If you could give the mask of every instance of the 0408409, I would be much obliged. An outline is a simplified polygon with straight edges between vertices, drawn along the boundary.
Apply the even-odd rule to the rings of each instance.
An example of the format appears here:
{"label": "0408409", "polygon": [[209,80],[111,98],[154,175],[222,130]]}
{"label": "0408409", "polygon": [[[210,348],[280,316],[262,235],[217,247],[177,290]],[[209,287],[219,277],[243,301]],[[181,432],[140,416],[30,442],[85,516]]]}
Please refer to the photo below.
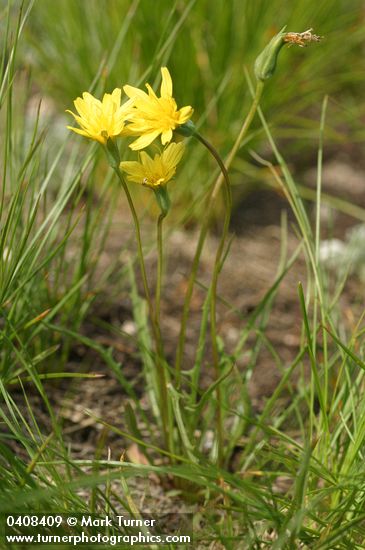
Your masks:
{"label": "0408409", "polygon": [[15,526],[22,527],[39,526],[58,527],[62,524],[63,520],[61,515],[23,515],[8,515],[6,518],[6,522],[7,526],[11,527]]}

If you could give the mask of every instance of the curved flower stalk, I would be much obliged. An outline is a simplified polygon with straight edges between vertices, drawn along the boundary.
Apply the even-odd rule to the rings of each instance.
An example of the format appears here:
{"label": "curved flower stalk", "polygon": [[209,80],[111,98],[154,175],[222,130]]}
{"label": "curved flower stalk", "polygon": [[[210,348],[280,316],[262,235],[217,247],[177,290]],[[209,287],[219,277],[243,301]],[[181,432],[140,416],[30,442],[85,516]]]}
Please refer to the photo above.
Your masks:
{"label": "curved flower stalk", "polygon": [[85,92],[73,102],[78,115],[69,110],[65,111],[72,115],[77,123],[79,124],[80,128],[69,126],[67,128],[83,136],[97,141],[103,145],[106,145],[108,139],[112,139],[122,134],[128,116],[131,112],[131,108],[133,101],[129,100],[121,106],[121,88],[116,88],[111,94],[105,93],[101,102],[89,93]]}
{"label": "curved flower stalk", "polygon": [[133,136],[140,136],[129,145],[132,150],[140,150],[145,148],[151,144],[157,137],[161,135],[161,142],[163,146],[172,140],[174,130],[188,121],[194,112],[192,106],[185,106],[178,110],[176,102],[173,96],[173,89],[172,80],[169,72],[166,67],[161,67],[162,81],[160,91],[160,97],[158,97],[147,82],[146,86],[148,94],[140,89],[127,85],[123,87],[125,94],[133,100],[133,106],[129,120],[130,122],[126,129],[126,134]]}
{"label": "curved flower stalk", "polygon": [[73,102],[79,115],[74,114],[70,109],[66,111],[74,117],[80,128],[75,128],[67,125],[67,128],[83,136],[96,141],[103,145],[110,165],[116,173],[124,189],[134,222],[138,248],[138,255],[146,299],[148,303],[151,315],[153,319],[153,308],[148,284],[141,240],[140,226],[138,216],[131,196],[125,181],[119,167],[120,161],[120,156],[118,147],[115,142],[115,138],[121,135],[124,129],[127,119],[130,114],[133,101],[129,99],[125,104],[121,105],[121,96],[122,90],[116,87],[111,94],[105,93],[101,102],[89,93],[85,92]]}
{"label": "curved flower stalk", "polygon": [[[318,42],[323,38],[312,33],[313,28],[301,33],[285,33],[284,27],[270,42],[257,58],[255,65],[255,73],[257,80],[257,84],[251,107],[243,122],[234,144],[224,163],[226,169],[228,170],[239,149],[259,107],[265,81],[274,75],[278,55],[283,45],[288,44],[295,44],[303,47],[312,42]],[[181,381],[181,370],[184,350],[186,329],[192,295],[202,251],[208,231],[209,216],[206,216],[203,220],[197,245],[187,285],[176,355],[175,366],[177,387],[179,388]],[[225,234],[229,226],[229,185],[222,169],[210,192],[208,202],[210,211],[213,206],[222,184],[225,184],[226,210],[224,229],[221,242],[225,240]],[[176,130],[180,133],[187,136],[194,135],[199,139],[199,135],[195,132],[193,123],[189,121]],[[217,257],[220,257],[220,250],[217,250]],[[217,282],[216,273],[214,286]],[[193,393],[192,394],[192,402],[194,402]]]}
{"label": "curved flower stalk", "polygon": [[121,183],[127,198],[134,222],[138,248],[138,253],[144,288],[151,315],[153,311],[151,299],[148,284],[141,241],[140,226],[138,216],[135,209],[133,201],[125,181],[119,167],[120,161],[120,156],[118,147],[114,139],[122,134],[127,120],[130,114],[133,101],[129,100],[121,106],[121,96],[122,90],[119,88],[115,88],[112,93],[105,93],[102,102],[89,93],[85,92],[73,102],[78,114],[78,115],[69,110],[65,111],[72,115],[81,128],[76,128],[68,125],[67,128],[78,134],[98,142],[103,145],[109,162],[111,166],[116,173]]}

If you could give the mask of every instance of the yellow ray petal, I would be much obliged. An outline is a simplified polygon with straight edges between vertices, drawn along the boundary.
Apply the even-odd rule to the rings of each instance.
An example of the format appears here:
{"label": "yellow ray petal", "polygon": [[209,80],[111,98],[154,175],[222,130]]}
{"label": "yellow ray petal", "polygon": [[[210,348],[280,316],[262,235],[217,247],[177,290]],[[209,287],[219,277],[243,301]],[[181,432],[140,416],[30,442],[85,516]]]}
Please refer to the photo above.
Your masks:
{"label": "yellow ray petal", "polygon": [[144,167],[141,163],[134,161],[124,161],[120,163],[120,168],[128,174],[127,179],[133,182],[142,184],[145,177],[146,176]]}
{"label": "yellow ray petal", "polygon": [[93,95],[88,92],[84,92],[82,95],[83,100],[87,103],[91,104],[98,105],[100,106],[101,104],[100,100],[96,99]]}
{"label": "yellow ray petal", "polygon": [[171,76],[166,66],[161,68],[162,80],[160,92],[162,98],[171,97],[173,89]]}
{"label": "yellow ray petal", "polygon": [[179,123],[182,124],[188,120],[192,116],[194,109],[190,106],[187,106],[183,107],[178,111],[179,115]]}
{"label": "yellow ray petal", "polygon": [[[149,100],[155,100],[158,104],[158,98],[151,86],[150,86],[147,82],[146,87],[148,91],[148,94]],[[147,102],[146,107],[148,107],[148,103]]]}
{"label": "yellow ray petal", "polygon": [[181,159],[183,155],[185,147],[183,143],[177,143],[173,142],[163,151],[162,157],[164,164],[168,166],[177,166]]}
{"label": "yellow ray petal", "polygon": [[164,145],[170,142],[172,138],[173,134],[172,128],[162,133],[161,137],[161,141],[163,145]]}
{"label": "yellow ray petal", "polygon": [[143,91],[137,88],[133,87],[129,85],[125,85],[123,88],[124,91],[126,95],[132,99],[136,97],[143,98],[147,98],[148,101],[148,95]]}
{"label": "yellow ray petal", "polygon": [[115,104],[119,107],[120,106],[121,98],[121,94],[122,90],[119,88],[115,88],[111,94],[112,99]]}
{"label": "yellow ray petal", "polygon": [[101,135],[91,135],[87,132],[81,129],[72,127],[71,126],[67,126],[67,129],[69,129],[76,133],[88,138],[93,139],[101,143],[101,144],[105,144],[105,140],[106,141]]}
{"label": "yellow ray petal", "polygon": [[140,159],[145,169],[146,175],[149,176],[154,173],[155,169],[155,163],[153,159],[144,151],[143,150],[140,154]]}
{"label": "yellow ray petal", "polygon": [[160,129],[152,132],[146,133],[141,136],[136,140],[129,145],[129,147],[133,150],[140,150],[145,148],[153,142],[160,133]]}

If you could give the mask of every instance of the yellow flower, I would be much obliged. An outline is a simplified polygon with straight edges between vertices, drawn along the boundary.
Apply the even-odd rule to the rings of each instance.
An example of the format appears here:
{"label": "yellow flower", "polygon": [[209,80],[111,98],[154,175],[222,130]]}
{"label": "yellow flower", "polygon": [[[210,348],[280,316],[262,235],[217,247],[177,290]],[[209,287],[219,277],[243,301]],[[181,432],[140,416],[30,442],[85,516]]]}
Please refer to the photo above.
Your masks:
{"label": "yellow flower", "polygon": [[80,128],[75,128],[67,125],[67,128],[79,134],[100,142],[101,144],[105,144],[108,138],[112,138],[120,135],[123,131],[126,119],[130,112],[133,101],[129,100],[124,104],[120,106],[121,98],[121,88],[116,88],[111,94],[105,93],[101,102],[88,92],[83,92],[82,97],[78,97],[74,102],[78,115],[69,110],[66,111],[74,117]]}
{"label": "yellow flower", "polygon": [[128,97],[134,101],[131,115],[129,118],[130,123],[126,128],[125,134],[139,136],[141,136],[129,146],[134,150],[139,150],[149,146],[161,133],[161,142],[164,145],[170,142],[172,138],[174,129],[188,121],[193,112],[192,106],[186,106],[178,110],[175,100],[172,96],[172,82],[170,74],[166,67],[161,67],[162,79],[160,93],[161,97],[157,97],[149,84],[146,84],[148,94],[137,88],[127,85],[123,88]]}
{"label": "yellow flower", "polygon": [[184,149],[183,143],[175,143],[173,142],[166,147],[162,154],[156,154],[153,159],[143,150],[140,154],[140,162],[134,161],[125,161],[120,163],[120,168],[127,173],[127,177],[128,181],[142,184],[152,188],[157,188],[166,184],[175,174],[177,165],[181,159]]}

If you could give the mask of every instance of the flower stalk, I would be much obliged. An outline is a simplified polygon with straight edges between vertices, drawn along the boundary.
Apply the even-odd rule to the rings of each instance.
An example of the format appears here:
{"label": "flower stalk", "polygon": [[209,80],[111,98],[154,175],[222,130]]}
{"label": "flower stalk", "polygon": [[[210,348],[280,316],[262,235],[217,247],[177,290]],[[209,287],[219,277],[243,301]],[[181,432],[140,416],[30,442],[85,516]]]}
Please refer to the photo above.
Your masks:
{"label": "flower stalk", "polygon": [[[219,274],[222,267],[222,259],[229,230],[232,207],[231,187],[228,172],[223,161],[214,147],[200,134],[196,132],[195,136],[208,150],[217,162],[223,175],[225,210],[223,228],[215,259],[211,284],[210,320],[213,361],[216,381],[220,378],[220,364],[217,333],[217,289]],[[223,414],[223,407],[221,389],[221,385],[217,383],[216,392],[217,403],[216,424],[217,432],[218,466],[222,466],[224,457]]]}
{"label": "flower stalk", "polygon": [[158,260],[157,276],[155,298],[155,317],[156,325],[160,327],[160,313],[161,291],[164,265],[163,248],[163,221],[167,215],[170,207],[170,199],[166,188],[160,185],[155,191],[155,195],[161,211],[157,221],[157,238]]}
{"label": "flower stalk", "polygon": [[[190,308],[191,300],[195,283],[200,260],[205,241],[208,233],[210,217],[206,216],[203,220],[201,227],[187,286],[184,303],[175,363],[175,372],[177,389],[181,384],[181,369],[184,349],[186,336],[186,329]],[[229,169],[240,147],[243,140],[249,129],[257,110],[262,94],[264,86],[264,82],[258,81],[254,98],[252,104],[248,113],[244,120],[239,133],[231,150],[224,164],[225,168]],[[211,190],[209,200],[209,212],[213,211],[214,205],[220,189],[225,179],[222,169]],[[178,131],[184,135],[194,135],[195,129],[190,120],[188,124],[184,124]]]}

